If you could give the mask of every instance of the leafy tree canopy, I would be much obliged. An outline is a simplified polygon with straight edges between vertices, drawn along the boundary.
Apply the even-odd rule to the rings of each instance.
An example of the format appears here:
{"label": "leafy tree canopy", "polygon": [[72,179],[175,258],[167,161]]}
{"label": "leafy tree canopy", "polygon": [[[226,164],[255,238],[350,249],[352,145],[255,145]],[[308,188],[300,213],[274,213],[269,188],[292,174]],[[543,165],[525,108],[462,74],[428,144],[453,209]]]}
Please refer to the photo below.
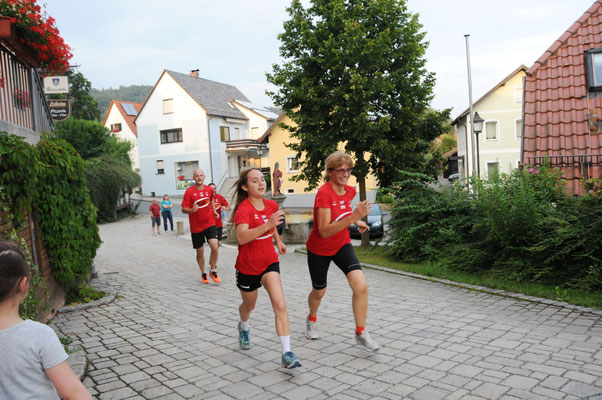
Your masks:
{"label": "leafy tree canopy", "polygon": [[267,74],[268,80],[279,89],[269,93],[277,106],[282,108],[298,126],[288,127],[292,137],[300,141],[288,145],[300,155],[305,156],[298,179],[309,181],[308,191],[318,185],[326,157],[342,142],[346,151],[354,156],[356,163],[354,173],[360,184],[360,191],[365,193],[364,178],[370,171],[374,173],[382,186],[389,185],[399,177],[399,170],[420,170],[424,165],[424,155],[429,149],[429,142],[442,133],[442,121],[449,119],[449,109],[442,112],[427,112],[435,81],[434,75],[426,70],[425,50],[428,44],[417,15],[408,11],[404,0],[312,0],[306,9],[299,0],[293,0],[288,10],[290,20],[284,22],[284,32],[280,34],[282,65],[273,65],[273,72]]}
{"label": "leafy tree canopy", "polygon": [[99,103],[99,108],[102,112],[104,118],[108,110],[108,108],[112,100],[119,100],[139,103],[143,103],[154,86],[148,85],[131,85],[129,86],[121,86],[117,89],[110,88],[106,89],[100,89],[92,88],[90,91],[90,95]]}

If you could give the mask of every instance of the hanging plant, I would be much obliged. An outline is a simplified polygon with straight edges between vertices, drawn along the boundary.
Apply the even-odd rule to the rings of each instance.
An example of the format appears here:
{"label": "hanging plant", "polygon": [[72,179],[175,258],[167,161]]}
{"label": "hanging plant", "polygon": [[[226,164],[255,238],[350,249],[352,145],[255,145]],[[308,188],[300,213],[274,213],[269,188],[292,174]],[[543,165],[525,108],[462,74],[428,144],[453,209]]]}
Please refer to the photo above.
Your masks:
{"label": "hanging plant", "polygon": [[46,72],[62,74],[69,68],[69,61],[72,56],[71,50],[60,35],[58,29],[55,24],[55,19],[47,15],[45,11],[41,12],[41,7],[37,4],[37,0],[0,0],[0,15],[10,17],[10,22],[14,24],[16,37],[19,38],[20,43],[28,48],[32,55]]}

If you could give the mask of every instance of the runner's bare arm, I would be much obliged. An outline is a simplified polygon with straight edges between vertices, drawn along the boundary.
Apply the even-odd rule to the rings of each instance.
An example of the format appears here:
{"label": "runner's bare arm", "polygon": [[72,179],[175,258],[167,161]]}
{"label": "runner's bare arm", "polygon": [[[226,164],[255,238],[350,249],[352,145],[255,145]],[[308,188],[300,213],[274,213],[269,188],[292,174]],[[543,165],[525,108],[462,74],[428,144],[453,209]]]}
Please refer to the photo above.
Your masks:
{"label": "runner's bare arm", "polygon": [[254,228],[250,229],[248,224],[238,224],[236,227],[237,242],[241,245],[248,243],[257,238],[268,233],[271,229],[275,229],[282,221],[284,218],[284,211],[277,211],[271,215],[267,222]]}
{"label": "runner's bare arm", "polygon": [[367,199],[358,204],[352,214],[335,222],[331,222],[331,208],[318,208],[317,216],[318,222],[318,232],[322,238],[327,238],[336,234],[347,228],[350,224],[355,223],[368,214],[371,208],[371,204]]}

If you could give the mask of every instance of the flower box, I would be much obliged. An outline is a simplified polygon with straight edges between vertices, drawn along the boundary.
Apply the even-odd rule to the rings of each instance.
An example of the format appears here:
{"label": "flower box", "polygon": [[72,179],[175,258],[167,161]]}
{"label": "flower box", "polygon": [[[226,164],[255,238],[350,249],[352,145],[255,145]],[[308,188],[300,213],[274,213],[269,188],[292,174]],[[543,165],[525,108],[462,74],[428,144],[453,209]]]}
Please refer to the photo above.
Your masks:
{"label": "flower box", "polygon": [[10,20],[12,18],[4,16],[0,16],[0,39],[10,38],[13,34],[13,25]]}
{"label": "flower box", "polygon": [[21,39],[16,34],[14,27],[14,23],[12,23],[10,17],[0,16],[0,41],[13,51],[20,60],[32,68],[39,68],[41,64],[38,59],[34,56],[29,48],[21,42]]}

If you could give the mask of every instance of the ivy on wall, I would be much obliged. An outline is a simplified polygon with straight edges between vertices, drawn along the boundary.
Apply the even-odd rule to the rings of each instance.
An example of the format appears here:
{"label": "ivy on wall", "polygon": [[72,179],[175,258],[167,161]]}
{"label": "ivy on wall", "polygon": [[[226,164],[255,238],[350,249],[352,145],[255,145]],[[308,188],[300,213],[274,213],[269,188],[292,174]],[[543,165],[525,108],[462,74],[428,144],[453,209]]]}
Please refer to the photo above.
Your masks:
{"label": "ivy on wall", "polygon": [[37,146],[32,146],[24,142],[22,138],[4,133],[0,133],[0,185],[4,198],[9,205],[13,220],[19,225],[24,222],[24,210],[36,209],[39,226],[48,252],[50,262],[53,267],[53,276],[67,291],[85,281],[89,275],[96,252],[101,243],[96,222],[96,209],[90,200],[86,182],[84,162],[72,146],[63,140],[43,137]]}

